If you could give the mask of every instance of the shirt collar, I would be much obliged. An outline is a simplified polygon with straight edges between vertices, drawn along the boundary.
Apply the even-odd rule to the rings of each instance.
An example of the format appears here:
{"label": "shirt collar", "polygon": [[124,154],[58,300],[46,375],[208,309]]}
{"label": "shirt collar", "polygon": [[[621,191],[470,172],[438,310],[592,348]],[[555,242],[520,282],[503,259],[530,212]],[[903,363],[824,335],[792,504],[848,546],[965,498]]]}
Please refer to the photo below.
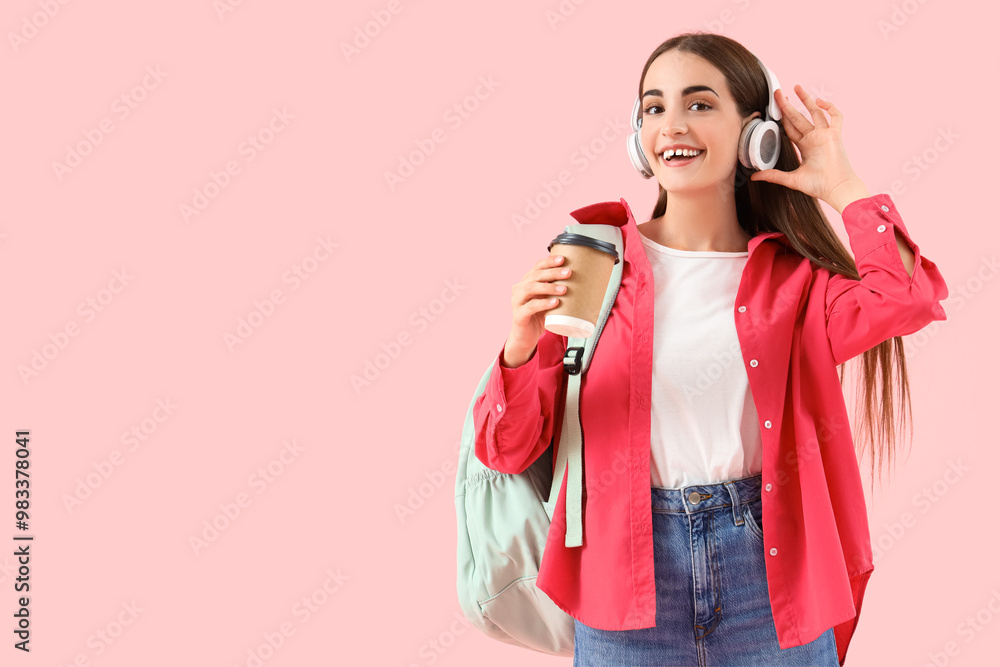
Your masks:
{"label": "shirt collar", "polygon": [[[581,224],[609,224],[638,232],[634,218],[630,208],[625,199],[621,197],[619,201],[598,202],[572,211],[570,215]],[[783,233],[778,231],[767,231],[756,234],[748,243],[748,257],[753,255],[755,248],[760,245],[763,241],[773,239],[790,247],[790,243]]]}

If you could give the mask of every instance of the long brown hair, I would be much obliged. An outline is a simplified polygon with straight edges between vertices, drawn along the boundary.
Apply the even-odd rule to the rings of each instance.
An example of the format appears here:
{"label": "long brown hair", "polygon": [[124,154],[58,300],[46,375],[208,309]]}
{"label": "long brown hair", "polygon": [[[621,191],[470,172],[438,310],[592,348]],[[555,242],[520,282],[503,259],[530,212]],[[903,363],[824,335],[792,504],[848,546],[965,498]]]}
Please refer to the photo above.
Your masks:
{"label": "long brown hair", "polygon": [[[738,222],[750,236],[769,231],[781,232],[797,252],[817,265],[856,280],[860,279],[855,263],[830,224],[816,198],[778,184],[748,179],[751,171],[738,162],[734,187]],[[903,340],[898,336],[881,343],[859,355],[862,373],[858,375],[858,392],[864,407],[862,426],[866,438],[861,444],[878,442],[878,450],[872,445],[872,477],[874,482],[877,450],[880,476],[884,457],[892,460],[895,447],[893,379],[912,422],[912,416]],[[658,46],[648,58],[639,81],[639,97],[642,93],[642,83],[652,62],[663,53],[674,49],[699,56],[713,65],[724,75],[741,117],[745,118],[757,110],[763,113],[770,100],[767,81],[753,54],[736,41],[721,35],[702,32],[689,32],[672,37]],[[775,170],[792,171],[801,165],[793,143],[782,130],[780,155]],[[665,213],[668,193],[660,185],[658,198],[650,219],[658,218]],[[840,382],[843,389],[846,362],[839,367]],[[895,379],[892,375],[894,358],[897,364]],[[903,417],[901,427],[907,424]]]}

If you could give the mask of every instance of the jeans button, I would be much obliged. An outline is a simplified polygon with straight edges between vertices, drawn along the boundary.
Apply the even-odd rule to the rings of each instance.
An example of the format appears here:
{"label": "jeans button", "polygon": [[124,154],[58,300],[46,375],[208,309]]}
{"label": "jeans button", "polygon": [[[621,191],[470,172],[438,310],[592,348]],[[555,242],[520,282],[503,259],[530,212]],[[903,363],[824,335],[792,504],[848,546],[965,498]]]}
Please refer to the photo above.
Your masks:
{"label": "jeans button", "polygon": [[693,491],[689,494],[688,499],[690,503],[695,505],[699,503],[701,499],[700,493],[696,491]]}

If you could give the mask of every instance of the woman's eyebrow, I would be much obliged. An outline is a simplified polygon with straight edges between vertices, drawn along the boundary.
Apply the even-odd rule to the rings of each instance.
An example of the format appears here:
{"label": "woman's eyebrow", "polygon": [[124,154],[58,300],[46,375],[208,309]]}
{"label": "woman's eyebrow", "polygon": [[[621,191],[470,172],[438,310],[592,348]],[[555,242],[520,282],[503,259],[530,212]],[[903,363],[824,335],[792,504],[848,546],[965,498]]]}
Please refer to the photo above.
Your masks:
{"label": "woman's eyebrow", "polygon": [[[684,97],[696,92],[708,91],[717,97],[720,97],[713,89],[705,85],[694,85],[684,88],[681,92],[681,96]],[[649,89],[643,94],[643,98],[650,95],[663,96],[661,89]]]}

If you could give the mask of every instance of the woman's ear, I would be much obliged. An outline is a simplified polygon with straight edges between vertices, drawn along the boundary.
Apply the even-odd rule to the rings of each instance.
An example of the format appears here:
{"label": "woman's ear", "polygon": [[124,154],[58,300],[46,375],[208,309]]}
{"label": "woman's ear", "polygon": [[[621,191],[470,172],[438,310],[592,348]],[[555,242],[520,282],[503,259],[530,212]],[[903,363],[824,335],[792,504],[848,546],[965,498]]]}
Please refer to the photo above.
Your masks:
{"label": "woman's ear", "polygon": [[741,133],[745,129],[748,124],[755,118],[761,117],[761,112],[755,111],[748,117],[743,120],[741,124]]}

